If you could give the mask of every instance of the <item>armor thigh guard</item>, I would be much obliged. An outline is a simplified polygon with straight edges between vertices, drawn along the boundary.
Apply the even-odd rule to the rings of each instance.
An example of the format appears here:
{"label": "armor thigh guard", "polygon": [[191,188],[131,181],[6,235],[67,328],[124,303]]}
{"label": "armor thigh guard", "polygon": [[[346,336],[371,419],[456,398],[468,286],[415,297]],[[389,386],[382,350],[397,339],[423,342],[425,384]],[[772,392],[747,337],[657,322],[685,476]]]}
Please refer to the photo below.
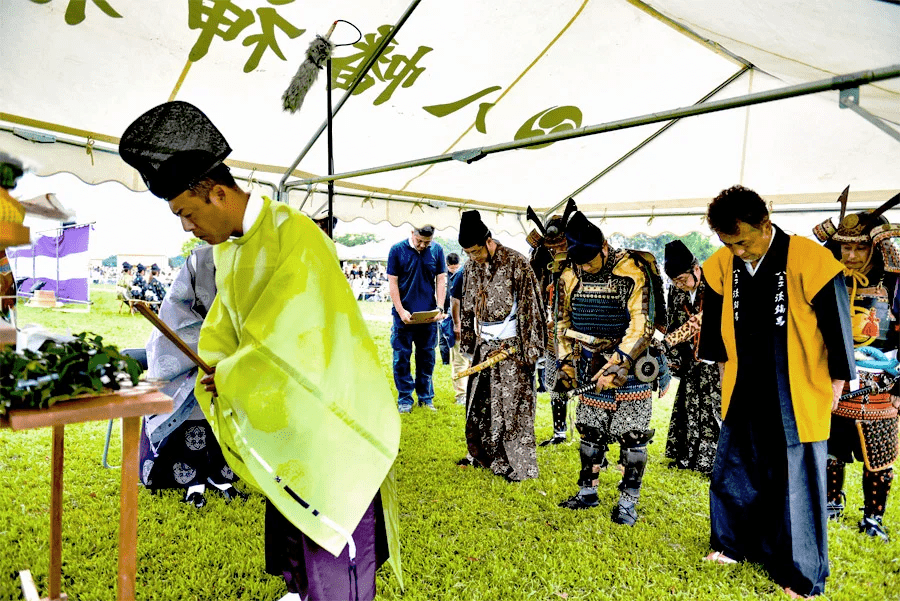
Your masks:
{"label": "armor thigh guard", "polygon": [[868,421],[858,420],[856,423],[860,436],[864,462],[866,469],[870,471],[879,471],[892,466],[898,455],[898,417]]}

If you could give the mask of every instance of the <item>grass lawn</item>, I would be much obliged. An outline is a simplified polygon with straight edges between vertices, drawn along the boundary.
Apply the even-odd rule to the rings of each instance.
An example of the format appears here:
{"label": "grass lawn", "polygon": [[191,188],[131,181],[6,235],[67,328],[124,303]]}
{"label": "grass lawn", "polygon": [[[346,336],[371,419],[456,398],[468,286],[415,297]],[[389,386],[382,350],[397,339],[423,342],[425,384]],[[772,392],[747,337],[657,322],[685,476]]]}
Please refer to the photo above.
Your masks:
{"label": "grass lawn", "polygon": [[[406,588],[403,592],[387,567],[379,573],[379,599],[428,600],[650,600],[663,599],[738,600],[787,598],[758,565],[717,566],[700,561],[708,550],[708,480],[698,474],[668,470],[663,452],[674,390],[655,404],[653,425],[657,433],[650,454],[639,511],[643,517],[634,528],[613,525],[609,518],[620,476],[615,470],[600,474],[600,508],[578,512],[559,509],[557,503],[574,492],[579,464],[576,442],[537,450],[541,478],[513,485],[482,470],[457,467],[454,462],[465,454],[463,408],[454,404],[448,366],[437,364],[435,378],[437,414],[422,409],[405,416],[397,468],[401,497],[401,539]],[[139,491],[138,600],[205,600],[219,599],[276,600],[286,591],[280,578],[264,575],[262,496],[227,505],[215,495],[201,511],[180,504],[181,492],[155,494]],[[75,601],[99,601],[115,599],[119,472],[100,466],[106,421],[66,427],[63,545],[63,590]],[[0,600],[20,598],[17,570],[31,569],[40,591],[47,592],[50,429],[22,432],[0,431]],[[847,470],[848,513],[842,522],[829,524],[831,571],[824,600],[900,600],[900,542],[884,544],[856,532],[862,501],[858,463]],[[38,323],[56,331],[94,331],[121,348],[143,346],[152,327],[143,317],[118,313],[111,286],[92,289],[93,308],[89,313],[19,307],[20,323]],[[380,350],[386,376],[391,377],[390,323],[372,318],[368,326]],[[536,428],[539,441],[551,435],[548,395],[540,395]],[[896,493],[885,519],[900,540],[900,493]],[[388,316],[389,303],[359,303],[366,316]],[[116,429],[110,463],[120,461],[119,435]]]}

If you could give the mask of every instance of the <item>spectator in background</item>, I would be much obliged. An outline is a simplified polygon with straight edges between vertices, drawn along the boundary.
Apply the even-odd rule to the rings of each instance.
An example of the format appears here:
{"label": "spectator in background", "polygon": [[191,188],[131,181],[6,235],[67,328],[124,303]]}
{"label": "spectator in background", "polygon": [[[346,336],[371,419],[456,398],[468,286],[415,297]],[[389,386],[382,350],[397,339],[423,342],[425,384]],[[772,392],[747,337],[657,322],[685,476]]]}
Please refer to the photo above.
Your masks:
{"label": "spectator in background", "polygon": [[[410,238],[392,246],[389,252],[387,269],[393,317],[391,340],[393,351],[393,373],[398,395],[398,408],[401,414],[411,412],[413,404],[412,394],[414,389],[420,405],[435,411],[433,403],[434,393],[432,379],[438,323],[445,317],[442,310],[431,320],[425,323],[415,323],[411,321],[412,313],[443,308],[446,294],[446,278],[444,253],[440,246],[432,243],[435,228],[429,224],[412,230]],[[416,349],[416,378],[413,382],[410,360],[414,344]]]}
{"label": "spectator in background", "polygon": [[116,284],[117,298],[123,301],[131,300],[132,296],[132,292],[133,278],[131,273],[132,265],[126,261],[122,263],[122,271]]}
{"label": "spectator in background", "polygon": [[[446,365],[450,364],[450,349],[454,346],[456,339],[454,332],[452,320],[444,320],[441,324],[438,331],[439,347],[441,353],[442,363]],[[459,273],[460,265],[459,256],[455,253],[450,253],[446,258],[447,269],[448,273],[448,290],[452,289],[454,278]],[[451,300],[451,294],[446,294],[443,310],[445,314],[449,315]]]}
{"label": "spectator in background", "polygon": [[[166,295],[166,290],[162,283],[159,279],[160,267],[155,263],[151,265],[149,278],[144,286],[143,295],[144,300],[152,302],[161,303],[164,299]],[[154,310],[158,312],[159,305],[154,305]]]}
{"label": "spectator in background", "polygon": [[144,275],[146,271],[146,267],[139,262],[135,268],[135,274],[133,280],[132,279],[131,292],[132,298],[143,299],[143,293],[146,285],[146,281]]}
{"label": "spectator in background", "polygon": [[[451,283],[448,294],[450,301],[451,312],[455,343],[450,349],[451,367],[451,376],[457,405],[466,405],[468,376],[456,379],[457,374],[469,368],[471,364],[469,359],[460,351],[461,327],[460,307],[464,292],[464,270],[459,268],[456,272],[451,274]],[[471,462],[472,458],[468,455],[467,459]]]}

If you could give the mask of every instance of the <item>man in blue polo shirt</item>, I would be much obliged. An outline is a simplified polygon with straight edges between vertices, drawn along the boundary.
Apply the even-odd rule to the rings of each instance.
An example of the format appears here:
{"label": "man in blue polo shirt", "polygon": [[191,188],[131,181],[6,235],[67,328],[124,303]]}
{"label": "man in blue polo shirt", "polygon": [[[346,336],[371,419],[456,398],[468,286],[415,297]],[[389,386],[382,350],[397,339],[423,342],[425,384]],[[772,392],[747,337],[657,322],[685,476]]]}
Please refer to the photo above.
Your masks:
{"label": "man in blue polo shirt", "polygon": [[[435,347],[437,339],[437,323],[445,317],[442,310],[428,323],[411,323],[411,313],[433,310],[443,306],[446,293],[446,277],[444,253],[440,246],[432,243],[435,227],[427,225],[412,230],[410,238],[392,246],[388,256],[387,269],[390,294],[393,305],[393,325],[391,339],[393,354],[393,373],[398,395],[398,408],[401,413],[410,413],[413,405],[412,393],[414,389],[420,405],[435,411],[432,378],[435,361]],[[410,360],[415,344],[416,378],[412,378]]]}

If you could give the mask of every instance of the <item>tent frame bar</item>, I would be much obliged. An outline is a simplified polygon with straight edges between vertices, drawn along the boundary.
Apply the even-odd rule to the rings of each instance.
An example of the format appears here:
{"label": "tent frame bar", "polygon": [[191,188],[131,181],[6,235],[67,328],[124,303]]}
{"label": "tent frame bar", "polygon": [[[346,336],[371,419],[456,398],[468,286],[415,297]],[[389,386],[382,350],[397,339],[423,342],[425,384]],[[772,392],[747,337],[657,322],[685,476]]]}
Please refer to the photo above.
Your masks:
{"label": "tent frame bar", "polygon": [[[413,0],[387,35],[383,37],[379,45],[369,57],[367,61],[345,93],[333,109],[329,105],[329,115],[313,135],[289,168],[285,172],[280,182],[277,190],[278,200],[282,200],[282,195],[284,195],[289,187],[286,183],[290,175],[308,153],[324,131],[328,128],[329,123],[339,111],[363,80],[368,71],[372,68],[403,25],[422,0]],[[333,177],[322,181],[334,181]],[[330,71],[329,73],[329,85],[330,83]]]}
{"label": "tent frame bar", "polygon": [[[689,217],[693,216],[705,217],[708,207],[690,207],[683,209],[638,210],[594,211],[584,211],[585,215],[590,218],[610,219],[615,218],[632,218]],[[805,206],[777,205],[769,208],[770,215],[790,213],[837,213],[833,203],[823,205]],[[874,209],[881,206],[883,202],[871,202],[852,203],[852,209],[857,210],[865,210]]]}
{"label": "tent frame bar", "polygon": [[841,90],[889,79],[900,77],[900,63],[885,67],[855,72],[806,83],[690,106],[589,126],[481,147],[370,168],[330,175],[292,181],[285,184],[283,189],[333,180],[340,180],[457,160],[470,163],[491,154],[619,130],[686,117],[694,116],[828,91]]}
{"label": "tent frame bar", "polygon": [[840,90],[839,105],[841,109],[849,109],[895,139],[900,143],[900,132],[890,127],[880,118],[859,106],[859,88],[855,87]]}
{"label": "tent frame bar", "polygon": [[[574,198],[644,147],[678,122],[681,118],[676,118],[667,123],[616,160],[587,182],[543,213],[542,218],[546,221],[553,213],[567,202],[569,198]],[[746,65],[740,69],[700,99],[694,106],[704,103],[728,86],[744,74],[753,68]]]}

